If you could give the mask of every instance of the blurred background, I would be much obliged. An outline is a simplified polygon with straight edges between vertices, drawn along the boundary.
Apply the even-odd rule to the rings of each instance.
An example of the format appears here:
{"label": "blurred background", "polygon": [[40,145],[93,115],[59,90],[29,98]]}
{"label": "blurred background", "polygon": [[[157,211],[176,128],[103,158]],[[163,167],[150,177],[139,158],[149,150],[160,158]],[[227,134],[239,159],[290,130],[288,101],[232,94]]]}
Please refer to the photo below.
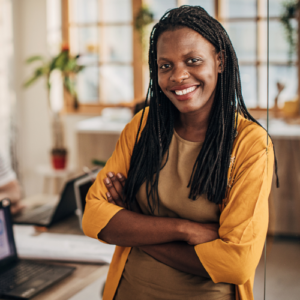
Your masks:
{"label": "blurred background", "polygon": [[[244,100],[253,115],[266,127],[268,105],[267,88],[269,84],[270,132],[276,148],[281,189],[276,189],[274,182],[270,198],[270,221],[268,245],[267,292],[269,299],[297,299],[300,292],[300,266],[298,258],[300,247],[300,155],[299,46],[298,28],[300,15],[298,1],[270,0],[269,13],[269,83],[267,81],[267,0],[0,0],[0,154],[13,168],[21,185],[24,197],[42,193],[59,193],[66,179],[82,172],[83,168],[90,168],[106,160],[111,154],[121,130],[131,118],[139,103],[144,102],[149,80],[147,58],[148,41],[151,28],[167,10],[185,4],[202,6],[211,15],[220,21],[226,29],[235,48],[239,62]],[[255,299],[263,299],[263,262],[260,263],[256,278]]]}

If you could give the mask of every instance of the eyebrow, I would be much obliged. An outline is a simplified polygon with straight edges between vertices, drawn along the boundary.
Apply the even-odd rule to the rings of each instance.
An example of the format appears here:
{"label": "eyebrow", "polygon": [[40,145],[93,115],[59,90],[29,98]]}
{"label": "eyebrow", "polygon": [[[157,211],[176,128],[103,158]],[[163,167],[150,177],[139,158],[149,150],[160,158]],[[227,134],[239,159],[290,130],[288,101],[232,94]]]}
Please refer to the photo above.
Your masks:
{"label": "eyebrow", "polygon": [[[187,57],[191,55],[195,54],[196,51],[194,50],[191,51],[183,55],[183,57]],[[164,61],[162,60],[168,61],[169,59],[164,57],[160,57],[157,61]]]}

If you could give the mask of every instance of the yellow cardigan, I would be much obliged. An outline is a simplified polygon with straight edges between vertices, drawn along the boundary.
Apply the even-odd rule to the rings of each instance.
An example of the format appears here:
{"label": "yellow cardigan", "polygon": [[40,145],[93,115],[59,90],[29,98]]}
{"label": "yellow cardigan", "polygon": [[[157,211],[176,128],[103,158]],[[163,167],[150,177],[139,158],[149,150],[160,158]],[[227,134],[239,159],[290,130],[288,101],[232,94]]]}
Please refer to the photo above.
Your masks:
{"label": "yellow cardigan", "polygon": [[[209,242],[197,245],[194,248],[197,255],[210,276],[215,283],[222,282],[236,284],[236,300],[248,300],[253,299],[253,286],[255,271],[262,253],[268,225],[268,199],[272,181],[274,157],[272,144],[270,138],[268,147],[266,131],[256,124],[239,115],[238,122],[238,134],[234,142],[230,167],[228,173],[228,189],[226,197],[220,207],[221,211],[220,220],[219,239]],[[107,172],[120,172],[127,176],[129,170],[131,157],[141,117],[140,111],[125,128],[121,134],[115,150],[105,166],[99,173],[95,182],[90,189],[86,198],[86,206],[82,222],[83,230],[86,235],[96,239],[99,233],[116,213],[122,209],[114,204],[108,203],[105,194],[107,190],[103,182]],[[109,270],[103,298],[105,300],[112,300],[116,291],[131,248],[115,246],[116,248]],[[142,128],[145,126],[148,112],[147,108],[143,121]]]}

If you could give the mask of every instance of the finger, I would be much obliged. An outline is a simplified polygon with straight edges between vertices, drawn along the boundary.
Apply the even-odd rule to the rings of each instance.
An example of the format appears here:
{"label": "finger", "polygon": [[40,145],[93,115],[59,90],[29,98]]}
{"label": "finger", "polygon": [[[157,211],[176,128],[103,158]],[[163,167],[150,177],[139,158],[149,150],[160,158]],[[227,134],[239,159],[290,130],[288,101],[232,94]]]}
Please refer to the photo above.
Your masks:
{"label": "finger", "polygon": [[107,175],[112,182],[113,185],[116,191],[119,195],[119,196],[123,201],[123,186],[120,182],[117,176],[112,172],[108,172]]}
{"label": "finger", "polygon": [[116,175],[123,188],[124,188],[126,179],[124,175],[120,173],[116,173],[118,174]]}
{"label": "finger", "polygon": [[111,195],[108,191],[106,194],[108,202],[116,205],[116,204]]}
{"label": "finger", "polygon": [[110,178],[106,177],[104,180],[104,184],[106,185],[108,191],[117,205],[122,206],[123,206],[123,204],[122,200],[120,196],[116,190]]}
{"label": "finger", "polygon": [[25,208],[25,205],[19,203],[15,203],[17,204],[11,205],[10,210],[12,215],[18,214],[20,212]]}
{"label": "finger", "polygon": [[17,205],[20,201],[20,199],[10,199],[11,206],[12,205]]}

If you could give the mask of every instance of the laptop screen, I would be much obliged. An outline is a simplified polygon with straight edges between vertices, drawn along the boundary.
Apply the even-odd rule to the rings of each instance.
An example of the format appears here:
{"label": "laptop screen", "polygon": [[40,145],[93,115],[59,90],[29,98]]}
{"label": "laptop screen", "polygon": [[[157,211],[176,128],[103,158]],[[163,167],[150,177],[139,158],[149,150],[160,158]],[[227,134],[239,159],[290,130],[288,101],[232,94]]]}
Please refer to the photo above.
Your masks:
{"label": "laptop screen", "polygon": [[80,198],[82,206],[82,214],[84,213],[85,205],[85,199],[89,189],[93,183],[92,181],[87,181],[89,182],[84,183],[81,185],[79,187]]}
{"label": "laptop screen", "polygon": [[81,211],[81,216],[83,215],[85,208],[86,201],[85,200],[88,192],[90,188],[93,184],[97,176],[97,175],[102,168],[98,168],[91,171],[87,174],[79,179],[75,181],[74,186],[76,202],[77,202],[77,206]]}
{"label": "laptop screen", "polygon": [[16,251],[15,247],[13,234],[12,229],[12,225],[10,216],[9,205],[8,207],[4,207],[0,206],[0,262],[2,262],[7,259],[16,257]]}

